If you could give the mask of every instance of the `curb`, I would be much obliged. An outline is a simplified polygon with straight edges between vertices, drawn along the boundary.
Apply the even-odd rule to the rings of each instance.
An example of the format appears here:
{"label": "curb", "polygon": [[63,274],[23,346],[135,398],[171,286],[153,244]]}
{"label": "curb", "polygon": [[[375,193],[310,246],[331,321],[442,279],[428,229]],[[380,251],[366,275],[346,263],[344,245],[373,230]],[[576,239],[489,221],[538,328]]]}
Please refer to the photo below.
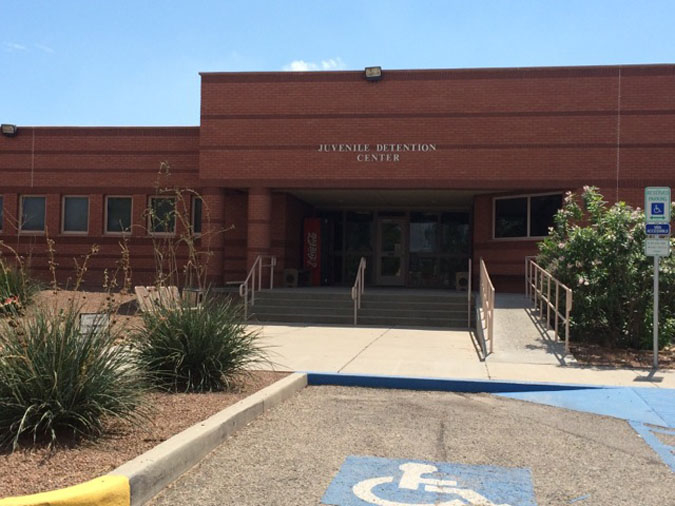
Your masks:
{"label": "curb", "polygon": [[396,389],[439,391],[474,393],[505,393],[541,391],[552,391],[593,389],[622,388],[611,386],[559,383],[533,382],[469,379],[456,379],[425,377],[412,377],[379,375],[307,372],[307,385],[325,385]]}
{"label": "curb", "polygon": [[130,496],[129,482],[124,476],[103,476],[77,485],[57,490],[24,496],[11,497],[0,500],[0,506],[86,506],[90,505],[105,506],[129,506]]}
{"label": "curb", "polygon": [[307,374],[295,373],[265,388],[178,434],[145,453],[126,463],[111,472],[108,476],[122,476],[128,478],[130,489],[130,506],[137,506],[144,503],[194,465],[235,431],[248,423],[261,413],[274,407],[307,385]]}
{"label": "curb", "polygon": [[213,415],[205,420],[179,433],[150,450],[103,476],[81,484],[66,488],[27,496],[10,497],[0,500],[0,506],[139,506],[143,504],[197,463],[230,435],[262,413],[276,406],[307,386],[307,373],[293,373],[288,376]]}

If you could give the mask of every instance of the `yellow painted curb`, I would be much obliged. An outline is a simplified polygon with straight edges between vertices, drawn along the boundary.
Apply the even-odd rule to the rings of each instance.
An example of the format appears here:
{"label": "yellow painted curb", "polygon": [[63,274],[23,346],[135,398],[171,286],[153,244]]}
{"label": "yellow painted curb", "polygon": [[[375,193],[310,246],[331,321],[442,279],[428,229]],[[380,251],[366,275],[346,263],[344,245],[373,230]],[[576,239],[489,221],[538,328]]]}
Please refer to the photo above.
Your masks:
{"label": "yellow painted curb", "polygon": [[130,489],[128,477],[122,476],[113,476],[107,475],[84,483],[63,489],[31,495],[5,498],[0,500],[0,506],[130,506]]}

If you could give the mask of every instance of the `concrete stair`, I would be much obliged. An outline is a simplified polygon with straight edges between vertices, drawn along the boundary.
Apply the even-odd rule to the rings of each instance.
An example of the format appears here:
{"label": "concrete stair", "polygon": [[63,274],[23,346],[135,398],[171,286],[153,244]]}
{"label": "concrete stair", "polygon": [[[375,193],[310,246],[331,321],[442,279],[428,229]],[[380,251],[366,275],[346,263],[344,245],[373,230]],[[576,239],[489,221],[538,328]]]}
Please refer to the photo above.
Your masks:
{"label": "concrete stair", "polygon": [[[366,289],[358,315],[358,325],[365,325],[393,327],[415,327],[467,328],[467,301],[466,294],[440,290],[434,291]],[[257,292],[254,306],[249,307],[249,321],[261,323],[325,324],[353,325],[353,303],[348,289],[330,291],[319,289],[280,289]],[[472,307],[471,316],[471,326],[475,325],[474,312]]]}

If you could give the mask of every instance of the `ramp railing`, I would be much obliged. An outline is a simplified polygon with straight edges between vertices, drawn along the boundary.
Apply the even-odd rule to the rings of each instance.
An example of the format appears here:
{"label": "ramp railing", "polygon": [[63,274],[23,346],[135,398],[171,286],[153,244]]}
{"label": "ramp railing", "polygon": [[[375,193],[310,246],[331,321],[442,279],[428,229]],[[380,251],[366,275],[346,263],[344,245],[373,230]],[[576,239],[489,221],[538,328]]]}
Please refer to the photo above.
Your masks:
{"label": "ramp railing", "polygon": [[471,320],[472,298],[473,294],[472,293],[472,275],[473,277],[472,268],[472,258],[468,258],[468,268],[467,273],[468,271],[467,288],[467,327],[471,329]]}
{"label": "ramp railing", "polygon": [[[258,255],[249,272],[245,280],[239,285],[239,293],[244,301],[244,316],[245,322],[248,318],[248,312],[249,298],[251,307],[255,304],[255,291],[262,291],[262,278],[263,268],[270,268],[270,276],[269,289],[273,289],[274,277],[274,271],[277,261],[276,256],[270,255]],[[269,260],[269,263],[265,264],[265,260]]]}
{"label": "ramp railing", "polygon": [[358,311],[361,307],[361,297],[364,292],[364,280],[366,265],[366,261],[365,257],[361,257],[359,264],[355,281],[353,286],[351,290],[351,296],[354,303],[354,325],[357,325],[358,317]]}
{"label": "ramp railing", "polygon": [[480,322],[476,322],[481,325],[482,329],[485,329],[484,336],[485,341],[489,341],[489,354],[493,353],[494,349],[494,312],[495,290],[484,261],[480,258],[480,278],[479,290],[481,302]]}
{"label": "ramp railing", "polygon": [[[525,295],[532,300],[535,311],[538,310],[540,319],[545,320],[545,327],[547,331],[551,329],[551,316],[553,312],[553,325],[556,341],[560,340],[559,331],[559,323],[564,324],[565,338],[565,353],[569,353],[569,336],[570,316],[573,304],[573,291],[536,263],[535,257],[528,256],[525,260]],[[563,296],[565,300],[561,301]]]}

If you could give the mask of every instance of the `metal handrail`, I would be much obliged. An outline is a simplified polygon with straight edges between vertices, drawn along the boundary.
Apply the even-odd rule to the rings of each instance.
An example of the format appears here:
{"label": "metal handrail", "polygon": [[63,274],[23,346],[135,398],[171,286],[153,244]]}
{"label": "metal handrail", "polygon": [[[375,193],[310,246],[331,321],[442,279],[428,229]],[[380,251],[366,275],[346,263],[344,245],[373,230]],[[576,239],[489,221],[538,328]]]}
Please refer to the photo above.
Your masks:
{"label": "metal handrail", "polygon": [[468,260],[468,271],[467,290],[467,327],[471,329],[471,312],[472,286],[472,260],[470,257]]}
{"label": "metal handrail", "polygon": [[[262,291],[262,271],[263,267],[270,267],[270,282],[269,289],[273,289],[274,275],[274,268],[277,262],[276,256],[270,255],[258,255],[251,268],[245,280],[239,286],[239,293],[244,301],[244,319],[248,320],[248,312],[249,294],[250,292],[250,303],[252,307],[255,303],[255,291]],[[269,259],[269,264],[263,264],[264,259]],[[251,284],[251,288],[249,293],[249,282]]]}
{"label": "metal handrail", "polygon": [[364,292],[364,278],[366,266],[366,261],[365,257],[361,257],[359,264],[355,281],[353,286],[351,290],[351,296],[354,303],[354,325],[357,325],[358,311],[361,307],[361,297]]}
{"label": "metal handrail", "polygon": [[485,263],[481,257],[480,262],[480,284],[479,288],[481,300],[481,326],[487,330],[487,339],[490,344],[490,349],[489,353],[493,353],[494,349],[494,310],[495,290],[486,267]]}
{"label": "metal handrail", "polygon": [[[544,307],[546,307],[546,331],[550,330],[551,316],[551,311],[553,311],[555,318],[554,325],[555,339],[559,341],[559,321],[563,321],[565,328],[565,353],[569,353],[569,337],[570,315],[573,304],[573,291],[557,279],[550,273],[540,266],[533,259],[537,257],[526,257],[525,273],[526,287],[526,296],[532,300],[535,310],[538,308],[540,318],[544,320]],[[565,296],[564,315],[560,308],[560,291],[564,291]],[[551,286],[553,282],[555,292],[554,297],[552,299]]]}

